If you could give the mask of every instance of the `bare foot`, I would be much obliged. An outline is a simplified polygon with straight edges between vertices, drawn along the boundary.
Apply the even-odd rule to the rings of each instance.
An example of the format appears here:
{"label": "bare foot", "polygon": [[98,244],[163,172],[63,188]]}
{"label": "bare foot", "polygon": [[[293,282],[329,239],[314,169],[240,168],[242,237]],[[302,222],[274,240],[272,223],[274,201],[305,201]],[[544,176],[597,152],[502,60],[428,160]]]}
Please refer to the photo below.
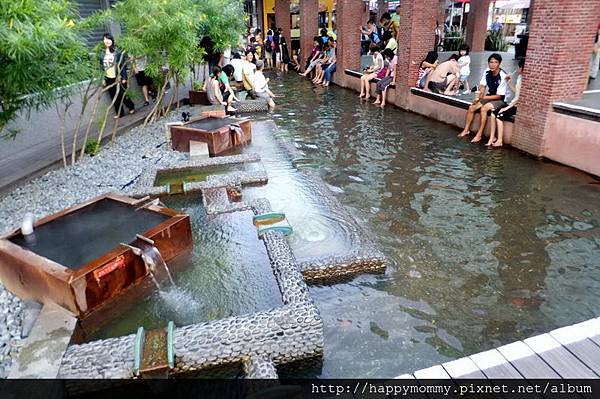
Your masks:
{"label": "bare foot", "polygon": [[381,103],[379,107],[382,109],[386,108],[385,107],[385,103]]}
{"label": "bare foot", "polygon": [[481,135],[476,135],[471,141],[471,143],[477,143],[481,141]]}
{"label": "bare foot", "polygon": [[457,136],[461,138],[468,136],[471,133],[468,131],[463,131]]}
{"label": "bare foot", "polygon": [[381,103],[380,100],[376,100],[376,102],[375,100],[373,104],[375,104],[376,105]]}
{"label": "bare foot", "polygon": [[492,144],[492,147],[497,148],[502,147],[503,145],[503,143],[501,142],[496,141],[496,142]]}
{"label": "bare foot", "polygon": [[361,98],[365,97],[363,96],[365,95],[361,93],[358,97]]}
{"label": "bare foot", "polygon": [[367,100],[370,99],[371,96],[369,95],[367,95],[364,97],[366,101]]}
{"label": "bare foot", "polygon": [[494,141],[490,140],[484,145],[486,146],[490,146],[494,143],[492,142]]}

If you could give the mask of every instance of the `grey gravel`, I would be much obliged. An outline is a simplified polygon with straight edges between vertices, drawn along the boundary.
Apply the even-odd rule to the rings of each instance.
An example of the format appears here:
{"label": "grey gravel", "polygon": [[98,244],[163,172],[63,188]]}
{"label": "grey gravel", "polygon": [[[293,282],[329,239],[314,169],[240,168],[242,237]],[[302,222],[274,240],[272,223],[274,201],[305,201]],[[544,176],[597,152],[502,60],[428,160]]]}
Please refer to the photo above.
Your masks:
{"label": "grey gravel", "polygon": [[[117,137],[112,144],[108,143],[102,146],[101,152],[94,157],[88,156],[75,165],[51,171],[29,182],[18,187],[0,198],[0,233],[3,235],[19,227],[25,213],[30,212],[38,219],[108,192],[119,192],[127,194],[133,189],[138,178],[149,168],[172,168],[188,160],[187,154],[169,151],[164,123],[179,121],[181,113],[189,109],[181,106],[159,122],[148,126],[138,126]],[[20,299],[11,294],[0,282],[0,378],[6,378],[13,359],[17,356],[23,331],[23,305]]]}

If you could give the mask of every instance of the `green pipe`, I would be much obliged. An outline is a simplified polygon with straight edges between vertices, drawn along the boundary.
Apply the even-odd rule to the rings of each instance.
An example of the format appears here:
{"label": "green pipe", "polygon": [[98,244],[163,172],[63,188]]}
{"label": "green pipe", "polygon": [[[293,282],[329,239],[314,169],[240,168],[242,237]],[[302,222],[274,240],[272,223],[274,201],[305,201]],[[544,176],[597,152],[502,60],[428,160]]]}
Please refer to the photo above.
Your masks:
{"label": "green pipe", "polygon": [[142,355],[143,351],[143,345],[145,333],[143,327],[139,327],[137,331],[134,343],[134,365],[133,372],[135,376],[139,375],[140,368]]}
{"label": "green pipe", "polygon": [[175,366],[174,351],[174,323],[173,321],[169,321],[167,328],[167,340],[168,362],[169,366],[172,370]]}

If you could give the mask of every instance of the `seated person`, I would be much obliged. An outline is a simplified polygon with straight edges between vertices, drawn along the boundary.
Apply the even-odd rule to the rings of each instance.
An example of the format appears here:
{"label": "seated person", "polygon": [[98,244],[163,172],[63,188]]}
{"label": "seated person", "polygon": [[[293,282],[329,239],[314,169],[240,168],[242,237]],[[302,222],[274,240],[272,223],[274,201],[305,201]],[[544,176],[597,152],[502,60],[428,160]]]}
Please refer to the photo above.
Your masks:
{"label": "seated person", "polygon": [[243,61],[239,52],[233,53],[233,59],[229,63],[234,69],[233,77],[235,81],[234,87],[235,86],[239,88],[243,86]]}
{"label": "seated person", "polygon": [[328,43],[329,48],[325,53],[322,63],[316,66],[316,72],[314,80],[313,78],[313,83],[318,84],[322,83],[323,78],[325,69],[327,69],[335,58],[335,43],[332,38]]}
{"label": "seated person", "polygon": [[236,97],[233,89],[230,85],[230,79],[233,79],[234,69],[231,65],[228,64],[223,67],[220,74],[218,79],[220,84],[220,88],[222,95],[224,101],[227,102],[226,112],[233,112],[237,111],[232,105],[233,101],[239,101]]}
{"label": "seated person", "polygon": [[212,72],[209,79],[205,80],[203,90],[206,91],[208,100],[212,105],[222,105],[227,106],[227,102],[224,101],[220,87],[220,83],[218,79],[221,73],[221,68],[217,66],[212,68]]}
{"label": "seated person", "polygon": [[435,93],[439,93],[443,92],[443,94],[448,95],[453,92],[453,89],[459,81],[460,77],[460,67],[457,61],[459,57],[454,53],[448,60],[440,64],[430,73],[429,73],[426,81],[425,90],[430,90]]}
{"label": "seated person", "polygon": [[427,80],[428,74],[434,70],[437,66],[438,54],[436,51],[429,51],[425,59],[421,63],[416,84],[416,88],[424,89]]}
{"label": "seated person", "polygon": [[258,60],[256,64],[256,72],[254,73],[253,82],[254,90],[256,94],[259,98],[263,98],[267,100],[270,110],[274,109],[275,105],[274,100],[273,102],[274,94],[270,90],[268,86],[269,79],[264,77],[263,70],[264,64],[262,60]]}
{"label": "seated person", "polygon": [[[490,136],[489,140],[486,144],[486,146],[491,146],[497,148],[503,146],[503,133],[504,127],[503,125],[505,121],[510,121],[517,111],[517,103],[519,99],[522,79],[522,74],[525,62],[522,58],[518,63],[518,75],[516,85],[512,85],[512,79],[508,79],[508,84],[512,93],[515,93],[509,103],[501,107],[495,109],[492,114],[492,119],[490,128]],[[496,127],[498,132],[498,138],[495,137]]]}
{"label": "seated person", "polygon": [[466,115],[465,126],[463,130],[457,137],[467,137],[470,133],[470,128],[475,116],[475,112],[480,111],[481,119],[479,128],[475,136],[471,141],[473,144],[481,140],[487,120],[488,113],[504,104],[503,100],[506,94],[507,86],[507,75],[501,68],[502,58],[500,54],[494,53],[488,57],[488,68],[484,73],[480,81],[480,87],[473,102],[470,106]]}
{"label": "seated person", "polygon": [[374,46],[371,50],[373,59],[373,64],[369,67],[364,70],[364,74],[361,77],[361,91],[359,97],[360,98],[370,99],[370,81],[377,77],[378,73],[384,68],[384,62],[383,57],[378,46]]}
{"label": "seated person", "polygon": [[382,109],[385,107],[386,101],[387,88],[392,84],[395,84],[396,78],[396,70],[397,62],[398,58],[391,49],[385,49],[383,52],[384,60],[389,63],[386,72],[385,76],[376,84],[376,92],[377,96],[376,100],[373,104],[379,105]]}
{"label": "seated person", "polygon": [[305,77],[315,68],[319,65],[323,63],[325,58],[326,58],[326,53],[328,52],[329,48],[328,44],[324,44],[322,48],[322,51],[318,53],[318,54],[314,60],[309,64],[308,68],[306,68],[305,72],[299,75]]}

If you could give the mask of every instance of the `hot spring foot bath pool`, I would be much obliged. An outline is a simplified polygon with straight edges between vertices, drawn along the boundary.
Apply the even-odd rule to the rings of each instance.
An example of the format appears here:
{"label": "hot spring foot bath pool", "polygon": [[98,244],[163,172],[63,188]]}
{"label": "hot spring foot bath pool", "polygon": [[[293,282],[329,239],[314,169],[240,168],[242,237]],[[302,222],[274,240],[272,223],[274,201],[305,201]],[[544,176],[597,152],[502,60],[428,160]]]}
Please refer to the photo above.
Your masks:
{"label": "hot spring foot bath pool", "polygon": [[[251,145],[236,148],[239,153],[258,153],[268,174],[268,184],[242,188],[242,202],[266,198],[274,212],[283,212],[294,231],[286,239],[299,266],[318,257],[351,253],[356,247],[356,224],[365,230],[387,259],[386,273],[363,275],[344,282],[309,286],[307,302],[314,302],[320,314],[305,313],[298,323],[323,323],[324,343],[310,342],[324,353],[317,366],[286,369],[285,376],[389,378],[599,316],[600,308],[600,186],[597,179],[573,169],[530,158],[508,148],[494,151],[456,139],[457,131],[451,127],[389,106],[384,110],[357,100],[354,92],[334,87],[316,88],[292,73],[272,79],[272,89],[278,94],[276,111],[253,120]],[[105,338],[133,334],[139,325],[149,330],[164,327],[170,319],[179,327],[232,317],[283,311],[297,312],[283,301],[264,243],[258,238],[251,211],[207,215],[199,193],[160,197],[164,204],[191,216],[193,250],[174,277],[175,284],[152,295],[92,338]],[[321,176],[346,211],[332,213],[312,187],[307,168]],[[298,153],[292,158],[285,145],[293,145]],[[356,222],[348,222],[345,212],[349,212]],[[179,329],[183,335],[192,326]],[[132,338],[122,338],[128,346]],[[282,373],[286,366],[277,364]]]}

